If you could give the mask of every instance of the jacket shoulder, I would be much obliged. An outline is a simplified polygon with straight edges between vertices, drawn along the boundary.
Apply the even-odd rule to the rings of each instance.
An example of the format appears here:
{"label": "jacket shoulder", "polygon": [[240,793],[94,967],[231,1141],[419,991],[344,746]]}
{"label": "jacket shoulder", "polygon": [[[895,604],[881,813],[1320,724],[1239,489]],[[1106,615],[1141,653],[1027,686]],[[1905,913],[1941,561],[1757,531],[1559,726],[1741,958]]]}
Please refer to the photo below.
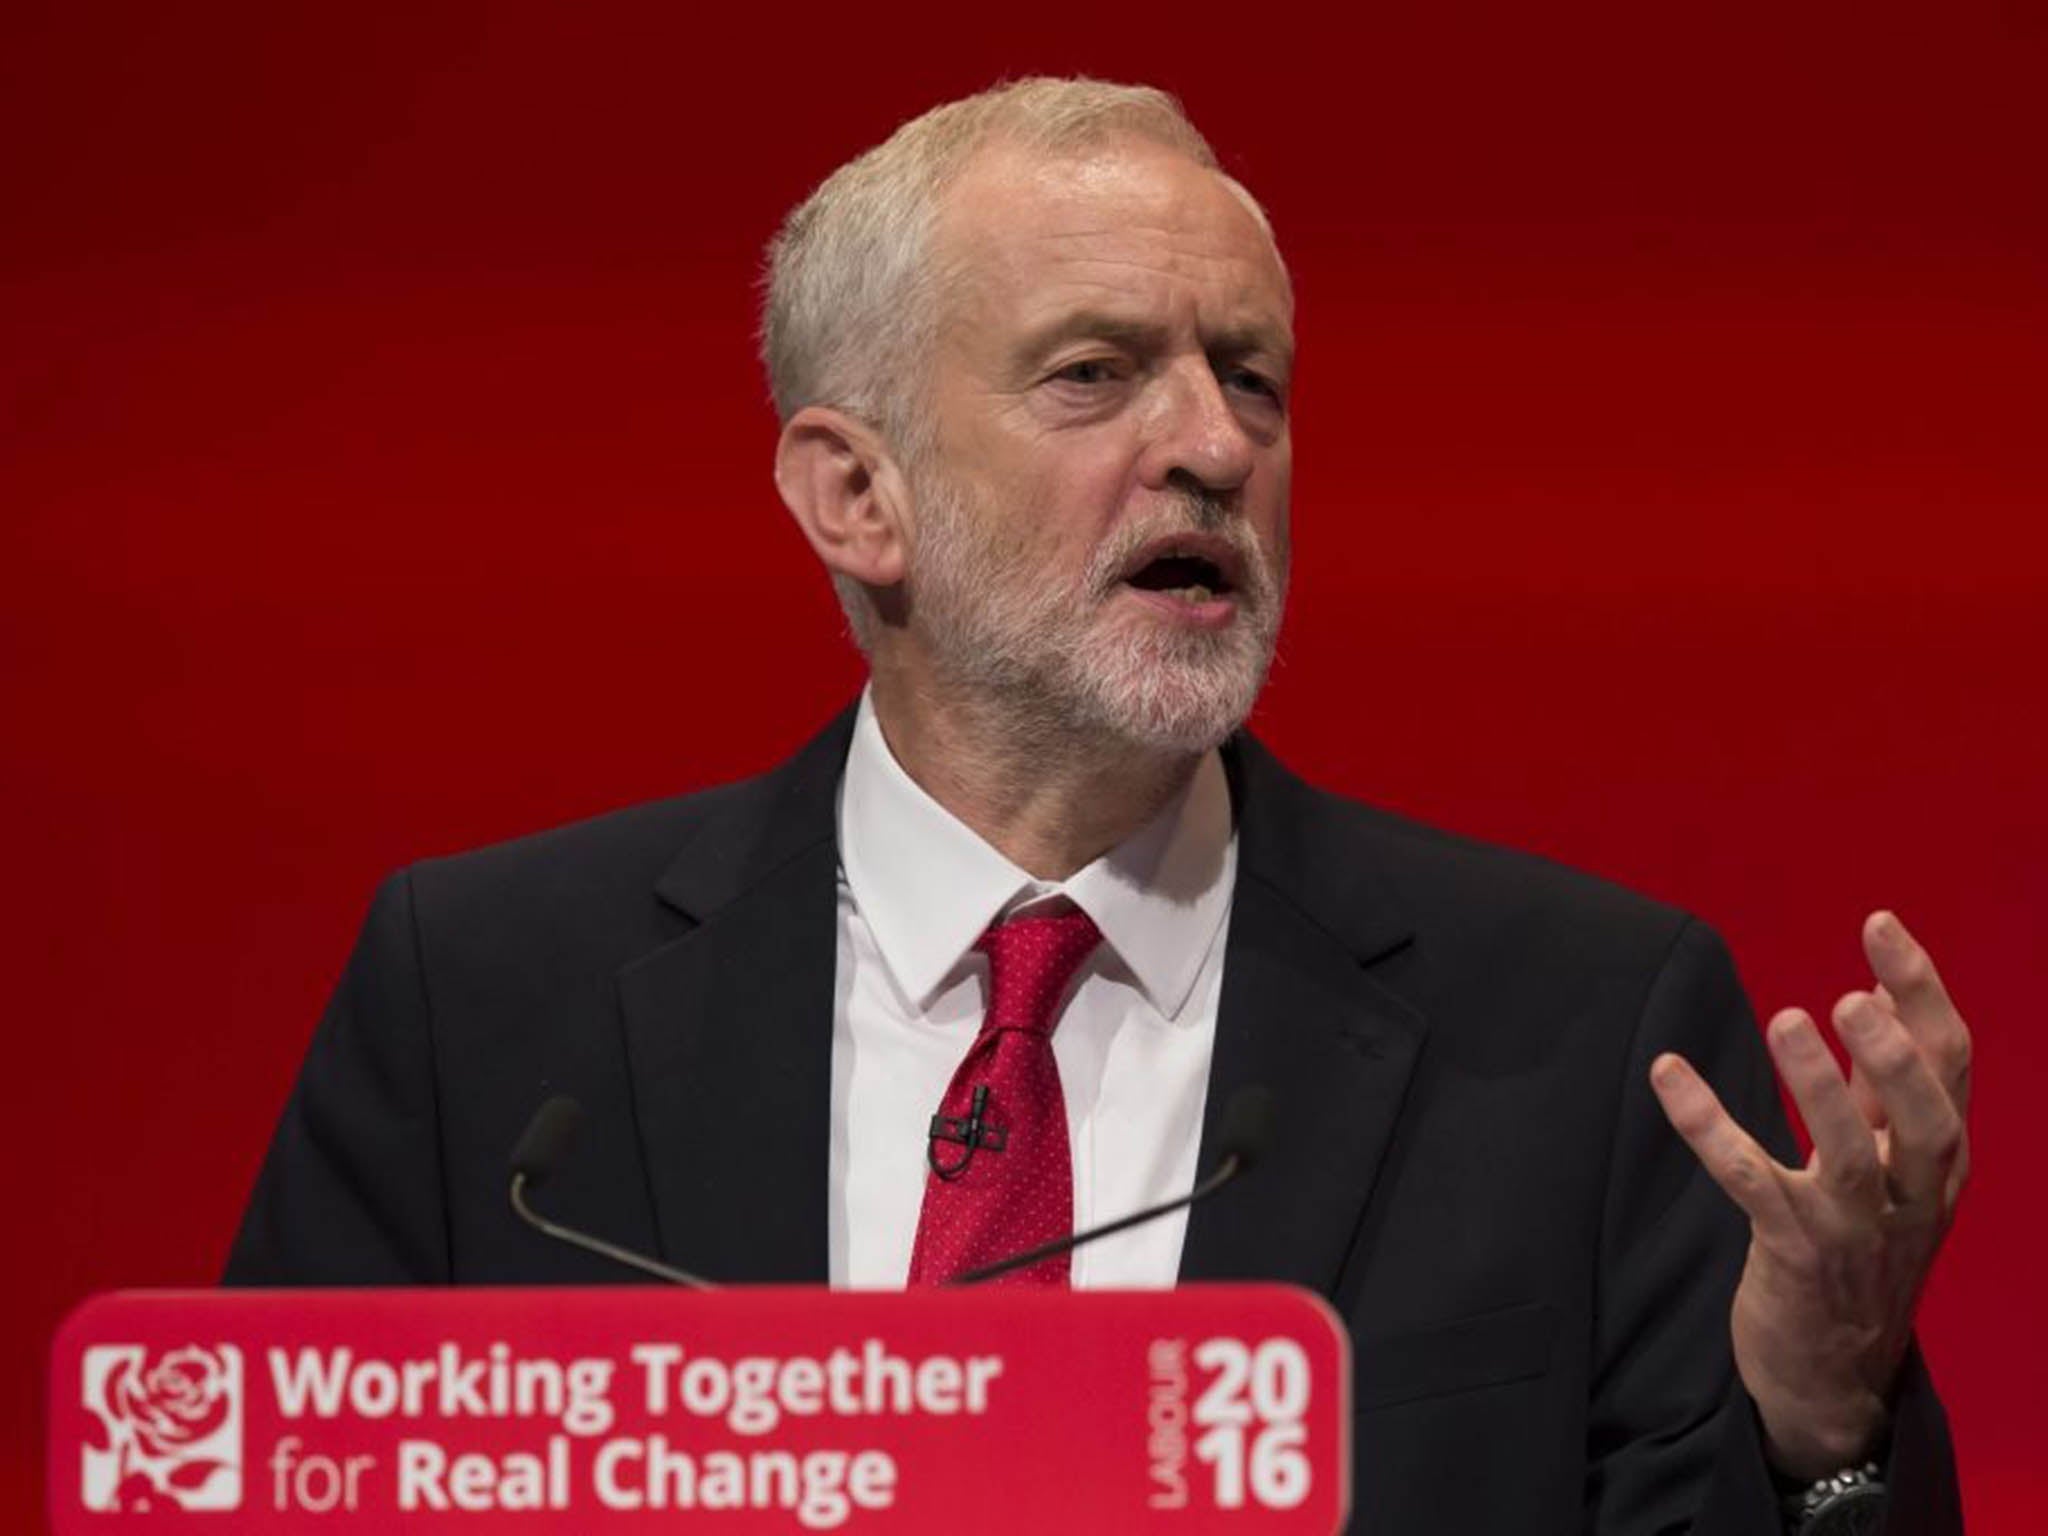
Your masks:
{"label": "jacket shoulder", "polygon": [[1454,910],[1487,914],[1492,920],[1506,920],[1521,912],[1555,911],[1602,928],[1644,928],[1667,933],[1693,919],[1678,907],[1607,878],[1530,851],[1477,839],[1379,808],[1333,795],[1328,797],[1352,813],[1356,836],[1369,856],[1379,860],[1410,900],[1434,914]]}
{"label": "jacket shoulder", "polygon": [[762,774],[659,799],[633,804],[490,844],[420,860],[408,868],[415,881],[449,898],[477,897],[508,886],[549,885],[599,878],[632,882],[645,893],[670,861],[706,826],[763,798],[770,774]]}
{"label": "jacket shoulder", "polygon": [[1679,909],[1609,880],[1540,855],[1463,835],[1315,785],[1292,772],[1257,741],[1242,736],[1234,746],[1234,779],[1239,792],[1241,824],[1281,862],[1368,874],[1384,884],[1380,898],[1415,905],[1417,917],[1455,910],[1504,914],[1523,907],[1559,907],[1599,922],[1647,922],[1660,928],[1687,920]]}
{"label": "jacket shoulder", "polygon": [[1641,995],[1687,933],[1718,949],[1718,941],[1694,917],[1673,905],[1537,854],[1481,841],[1312,785],[1286,769],[1253,741],[1240,750],[1242,856],[1251,870],[1308,912],[1370,939],[1353,945],[1362,951],[1403,952],[1394,968],[1427,990],[1554,989],[1564,996],[1612,986]]}
{"label": "jacket shoulder", "polygon": [[694,850],[720,841],[713,833],[766,819],[772,798],[773,772],[624,808],[490,845],[414,863],[398,875],[408,887],[422,955],[431,967],[475,965],[532,977],[564,967],[611,969],[681,933],[683,921],[656,897],[663,874]]}
{"label": "jacket shoulder", "polygon": [[835,835],[837,790],[856,711],[851,704],[794,754],[763,773],[697,792],[637,805],[515,840],[415,866],[411,874],[423,899],[464,907],[537,901],[550,911],[585,902],[600,916],[612,916],[617,900],[651,907],[654,892],[679,909],[702,916],[740,883],[795,851]]}

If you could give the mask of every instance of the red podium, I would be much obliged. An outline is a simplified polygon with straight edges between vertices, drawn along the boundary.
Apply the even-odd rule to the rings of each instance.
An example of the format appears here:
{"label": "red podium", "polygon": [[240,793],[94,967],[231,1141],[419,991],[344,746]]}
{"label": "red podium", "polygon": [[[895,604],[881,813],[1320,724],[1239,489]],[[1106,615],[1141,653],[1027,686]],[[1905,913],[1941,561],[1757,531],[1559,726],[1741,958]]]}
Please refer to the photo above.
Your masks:
{"label": "red podium", "polygon": [[1165,1292],[1048,1292],[1020,1289],[855,1293],[794,1289],[551,1289],[133,1292],[94,1297],[71,1315],[54,1339],[49,1382],[48,1508],[57,1533],[116,1532],[134,1525],[220,1531],[601,1531],[670,1528],[681,1518],[735,1531],[875,1528],[974,1531],[1336,1531],[1349,1508],[1349,1348],[1340,1323],[1316,1296],[1279,1285],[1198,1285]]}

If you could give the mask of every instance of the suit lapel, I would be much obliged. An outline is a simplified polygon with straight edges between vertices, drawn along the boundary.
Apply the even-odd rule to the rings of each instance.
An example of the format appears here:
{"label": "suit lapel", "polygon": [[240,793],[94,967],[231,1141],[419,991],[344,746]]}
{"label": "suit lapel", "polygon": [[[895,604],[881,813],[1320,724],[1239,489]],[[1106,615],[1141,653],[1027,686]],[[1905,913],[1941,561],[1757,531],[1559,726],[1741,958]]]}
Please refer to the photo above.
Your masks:
{"label": "suit lapel", "polygon": [[[854,719],[851,708],[779,771],[724,792],[658,883],[657,895],[692,923],[689,931],[622,970],[616,978],[637,1125],[663,1256],[718,1281],[826,1281],[832,1025],[836,968],[836,794]],[[1203,1129],[1202,1167],[1211,1167],[1222,1109],[1240,1088],[1261,1083],[1274,1093],[1277,1126],[1260,1169],[1191,1214],[1181,1270],[1182,1279],[1276,1278],[1330,1292],[1354,1238],[1425,1031],[1420,1015],[1371,976],[1371,967],[1410,938],[1398,906],[1361,857],[1348,857],[1340,803],[1307,788],[1245,736],[1225,751],[1239,826],[1239,866]]]}
{"label": "suit lapel", "polygon": [[1181,1268],[1182,1279],[1271,1278],[1333,1292],[1385,1154],[1426,1027],[1419,1013],[1372,978],[1372,964],[1403,947],[1411,936],[1394,898],[1362,857],[1350,857],[1340,805],[1293,778],[1247,737],[1226,751],[1238,816],[1239,875],[1230,918],[1215,1046],[1204,1118],[1202,1168],[1212,1167],[1222,1109],[1241,1088],[1262,1083],[1273,1094],[1276,1125],[1262,1164],[1242,1182],[1191,1212]]}
{"label": "suit lapel", "polygon": [[836,951],[836,789],[852,727],[850,709],[784,767],[760,782],[720,793],[730,797],[684,847],[656,888],[660,897],[695,923],[690,931],[624,969],[616,979],[638,1128],[662,1252],[671,1261],[721,1281],[825,1282],[827,1276],[830,1067]]}

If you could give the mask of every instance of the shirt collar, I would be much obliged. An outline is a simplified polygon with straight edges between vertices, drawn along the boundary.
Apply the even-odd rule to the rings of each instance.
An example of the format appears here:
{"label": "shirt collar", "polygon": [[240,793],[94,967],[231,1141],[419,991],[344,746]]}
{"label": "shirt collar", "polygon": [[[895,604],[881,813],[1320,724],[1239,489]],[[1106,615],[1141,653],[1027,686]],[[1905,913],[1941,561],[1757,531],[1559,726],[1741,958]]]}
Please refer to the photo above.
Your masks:
{"label": "shirt collar", "polygon": [[942,986],[992,922],[1013,906],[1048,895],[1062,895],[1088,914],[1159,1014],[1177,1018],[1229,909],[1237,852],[1226,776],[1216,752],[1207,753],[1187,786],[1143,828],[1063,882],[1041,882],[1014,864],[930,796],[894,759],[865,693],[859,706],[841,789],[838,832],[842,866],[853,900],[902,994],[921,1009],[930,1006]]}

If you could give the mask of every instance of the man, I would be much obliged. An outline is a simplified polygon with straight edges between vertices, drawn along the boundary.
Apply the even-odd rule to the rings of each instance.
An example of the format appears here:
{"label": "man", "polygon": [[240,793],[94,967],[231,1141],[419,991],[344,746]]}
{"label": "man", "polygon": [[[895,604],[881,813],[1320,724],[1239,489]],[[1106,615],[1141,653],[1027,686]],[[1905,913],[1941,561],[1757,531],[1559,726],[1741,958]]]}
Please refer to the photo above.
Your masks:
{"label": "man", "polygon": [[1864,933],[1877,983],[1834,1010],[1856,1070],[1845,1082],[1805,1013],[1777,1015],[1769,1048],[1817,1143],[1798,1168],[1748,1009],[1718,941],[1686,917],[1536,861],[1480,848],[1317,793],[1236,732],[1265,676],[1286,584],[1293,300],[1264,216],[1165,96],[1090,82],[1028,81],[932,111],[830,178],[787,222],[773,249],[765,347],[781,420],[776,484],[839,589],[872,675],[859,709],[770,776],[403,872],[383,888],[282,1123],[228,1269],[242,1283],[622,1279],[519,1228],[503,1206],[503,1155],[536,1103],[567,1090],[591,1107],[589,1138],[552,1197],[565,1217],[724,1279],[920,1284],[1191,1187],[1222,1103],[1251,1082],[1273,1091],[1281,1123],[1257,1185],[1029,1273],[1039,1284],[1168,1285],[1178,1278],[1272,1275],[1329,1295],[1358,1339],[1359,1526],[1375,1530],[1775,1531],[1805,1484],[1889,1480],[1893,1532],[1960,1528],[1943,1422],[1910,1343],[1911,1314],[1964,1175],[1968,1036],[1922,949],[1884,913]]}

